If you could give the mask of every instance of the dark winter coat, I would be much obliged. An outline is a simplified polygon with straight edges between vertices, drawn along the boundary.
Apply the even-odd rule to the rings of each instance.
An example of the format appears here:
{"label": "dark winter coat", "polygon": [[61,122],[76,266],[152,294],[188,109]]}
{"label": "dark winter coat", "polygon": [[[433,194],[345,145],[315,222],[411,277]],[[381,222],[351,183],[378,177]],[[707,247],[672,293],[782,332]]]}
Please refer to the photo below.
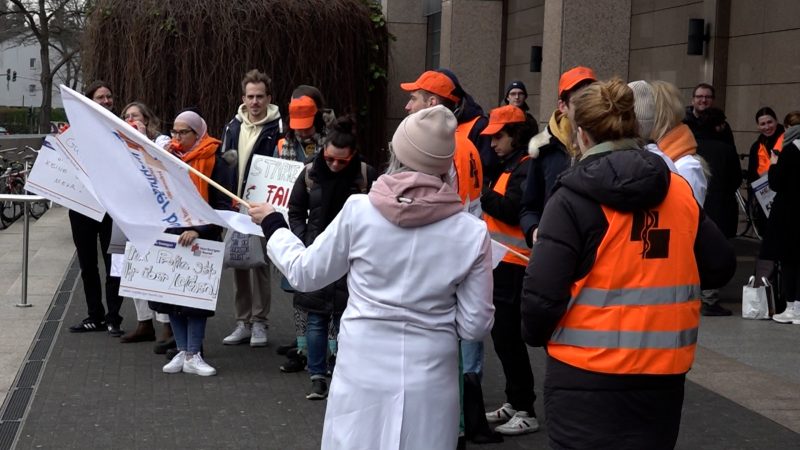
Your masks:
{"label": "dark winter coat", "polygon": [[542,213],[555,185],[557,177],[571,165],[571,158],[564,144],[551,134],[543,132],[533,138],[542,141],[535,152],[536,156],[532,157],[525,183],[521,206],[520,223],[528,245],[532,247],[532,234],[539,225]]}
{"label": "dark winter coat", "polygon": [[771,165],[768,174],[769,186],[776,193],[771,208],[764,245],[773,248],[775,258],[779,261],[795,264],[800,263],[800,233],[797,228],[800,223],[800,178],[800,149],[790,141],[785,141],[785,144],[776,164]]}
{"label": "dark winter coat", "polygon": [[739,215],[739,207],[735,195],[742,182],[742,172],[738,155],[735,148],[719,139],[718,135],[712,135],[702,131],[695,135],[697,142],[697,152],[707,163],[711,174],[708,180],[708,186],[705,201],[703,207],[706,213],[723,233],[726,237],[731,238],[735,237],[738,225]]}
{"label": "dark winter coat", "polygon": [[[265,124],[255,142],[252,151],[245,167],[243,180],[238,179],[238,162],[229,165],[221,166],[228,170],[221,170],[219,174],[221,184],[228,189],[234,192],[244,192],[246,180],[246,175],[249,173],[253,155],[272,156],[277,142],[280,126],[280,120],[279,118]],[[223,132],[221,145],[218,153],[221,155],[230,150],[238,150],[238,141],[242,123],[238,116],[232,119],[226,126]]]}
{"label": "dark winter coat", "polygon": [[[319,153],[300,173],[293,187],[288,206],[288,213],[290,228],[303,242],[306,246],[310,246],[325,229],[341,210],[348,197],[354,194],[367,193],[377,177],[375,169],[363,163],[357,153],[345,169],[337,173],[331,171]],[[346,307],[348,296],[348,290],[345,276],[323,289],[308,293],[295,292],[293,305],[305,311],[321,314],[340,314]],[[362,163],[366,170],[366,180],[364,180]]]}
{"label": "dark winter coat", "polygon": [[[698,134],[702,128],[699,118],[694,115],[693,106],[690,105],[686,107],[686,113],[683,121],[690,129],[697,139]],[[727,121],[724,124],[724,129],[718,134],[720,134],[719,138],[724,142],[734,147],[735,149],[735,143],[731,128]]]}
{"label": "dark winter coat", "polygon": [[[484,183],[483,191],[481,197],[481,207],[484,213],[510,225],[518,225],[522,198],[523,187],[529,168],[530,162],[529,158],[522,161],[523,157],[527,156],[526,149],[519,149],[499,162],[497,168],[492,171],[496,174],[495,178]],[[498,177],[504,172],[511,172],[506,191],[503,196],[493,190]]]}
{"label": "dark winter coat", "polygon": [[[589,156],[561,175],[545,208],[523,285],[522,306],[523,338],[532,346],[545,346],[554,329],[567,310],[570,300],[572,283],[586,276],[592,270],[598,247],[609,228],[601,204],[625,212],[655,207],[663,201],[669,190],[670,171],[660,156],[640,149],[620,149]],[[586,371],[548,357],[544,391],[550,443],[554,448],[670,448],[677,436],[682,400],[684,375],[612,375]],[[702,288],[722,287],[735,272],[735,254],[729,242],[700,209],[694,248]],[[643,426],[627,426],[634,420]],[[630,413],[643,410],[646,414]]]}

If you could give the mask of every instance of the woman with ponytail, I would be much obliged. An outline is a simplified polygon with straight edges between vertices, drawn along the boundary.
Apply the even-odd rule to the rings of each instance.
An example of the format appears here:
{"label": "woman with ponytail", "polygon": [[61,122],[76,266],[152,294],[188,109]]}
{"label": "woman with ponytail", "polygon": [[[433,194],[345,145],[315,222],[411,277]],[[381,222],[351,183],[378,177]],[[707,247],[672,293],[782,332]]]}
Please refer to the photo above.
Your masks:
{"label": "woman with ponytail", "polygon": [[610,449],[673,449],[678,438],[686,375],[694,360],[700,312],[700,286],[709,289],[723,286],[735,272],[736,262],[732,246],[695,201],[690,184],[678,174],[672,173],[659,155],[641,149],[632,90],[619,79],[591,84],[572,101],[581,161],[561,175],[545,208],[523,284],[522,303],[523,335],[530,346],[547,346],[547,366],[544,385],[546,427],[551,448]]}

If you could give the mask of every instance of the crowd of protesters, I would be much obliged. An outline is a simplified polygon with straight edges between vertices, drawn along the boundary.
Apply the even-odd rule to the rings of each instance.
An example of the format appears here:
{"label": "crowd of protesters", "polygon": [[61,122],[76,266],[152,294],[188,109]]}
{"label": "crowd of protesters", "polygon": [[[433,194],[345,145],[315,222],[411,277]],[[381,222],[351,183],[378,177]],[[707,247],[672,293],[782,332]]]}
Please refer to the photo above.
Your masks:
{"label": "crowd of protesters", "polygon": [[[769,215],[758,209],[754,221],[764,238],[758,259],[771,275],[780,270],[782,302],[773,313],[776,322],[800,324],[800,239],[793,230],[800,158],[800,112],[789,113],[781,125],[771,107],[761,108],[754,117],[761,133],[750,149],[747,169],[742,171],[731,129],[722,110],[714,107],[715,88],[703,82],[693,90],[691,104],[686,107],[676,86],[664,81],[599,80],[591,68],[577,66],[561,74],[556,107],[540,129],[527,104],[528,89],[520,80],[509,83],[498,107],[485,112],[447,68],[423,72],[415,81],[400,84],[409,96],[405,117],[391,139],[388,167],[381,174],[359,157],[354,118],[334,115],[317,87],[298,85],[287,102],[289,119],[281,118],[269,76],[253,69],[242,80],[242,103],[218,140],[210,135],[200,109],[186,108],[173,120],[169,138],[161,134],[160,120],[143,102],[131,102],[120,116],[152,141],[239,196],[243,192],[253,154],[304,162],[289,199],[288,222],[268,204],[234,205],[201,178],[191,176],[200,194],[216,209],[237,208],[262,226],[268,260],[282,274],[281,288],[293,294],[295,340],[277,347],[288,358],[279,370],[310,374],[309,400],[327,399],[322,448],[462,448],[466,441],[485,443],[546,428],[552,448],[673,448],[678,436],[686,375],[694,359],[700,316],[732,315],[719,302],[719,289],[729,281],[737,267],[732,245],[740,218],[736,196],[744,178],[751,183],[765,176],[776,195]],[[98,237],[105,256],[113,224],[108,216],[100,223],[69,212],[87,299],[88,318],[69,329],[74,332],[106,331],[124,343],[156,341],[154,352],[169,355],[163,372],[214,376],[217,370],[202,358],[205,323],[214,312],[136,300],[137,328],[125,335],[121,328],[119,281],[106,270],[106,310],[103,306],[96,245]],[[233,328],[222,344],[266,346],[270,305],[270,266],[235,270]],[[481,389],[485,338],[490,334],[505,380],[505,401],[495,409],[485,409]],[[527,346],[546,347],[543,425],[535,409],[534,378]],[[182,246],[201,239],[222,240],[219,226],[170,229]],[[114,107],[110,85],[96,81],[84,94],[110,110]],[[158,339],[153,318],[165,325]]]}

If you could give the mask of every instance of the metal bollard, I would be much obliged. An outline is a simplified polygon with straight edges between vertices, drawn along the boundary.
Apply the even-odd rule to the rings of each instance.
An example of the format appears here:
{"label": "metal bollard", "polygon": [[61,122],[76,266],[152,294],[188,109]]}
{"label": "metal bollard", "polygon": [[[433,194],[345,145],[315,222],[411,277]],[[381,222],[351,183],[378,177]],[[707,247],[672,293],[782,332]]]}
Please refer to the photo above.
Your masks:
{"label": "metal bollard", "polygon": [[29,205],[26,201],[23,205],[23,240],[22,263],[21,297],[21,302],[15,305],[18,307],[31,307],[32,305],[27,302],[28,267],[29,232],[29,220],[28,207]]}

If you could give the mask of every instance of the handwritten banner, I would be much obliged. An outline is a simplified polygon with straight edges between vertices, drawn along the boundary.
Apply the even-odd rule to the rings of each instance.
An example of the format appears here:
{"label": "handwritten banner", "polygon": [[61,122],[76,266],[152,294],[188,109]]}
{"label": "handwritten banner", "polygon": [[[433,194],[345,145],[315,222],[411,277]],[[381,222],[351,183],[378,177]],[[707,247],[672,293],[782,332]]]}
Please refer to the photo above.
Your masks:
{"label": "handwritten banner", "polygon": [[220,242],[198,239],[190,246],[184,247],[177,244],[178,235],[163,234],[146,253],[139,252],[130,242],[126,245],[124,262],[121,272],[120,295],[153,301],[208,310],[215,310],[218,296],[222,269],[224,244]]}
{"label": "handwritten banner", "polygon": [[297,178],[305,165],[301,162],[258,155],[253,155],[243,198],[245,201],[264,202],[269,203],[288,220],[288,203],[291,191]]}
{"label": "handwritten banner", "polygon": [[34,165],[26,182],[25,189],[97,221],[101,221],[106,211],[96,198],[85,176],[81,176],[81,170],[68,155],[63,143],[70,139],[71,131],[67,130],[59,139],[51,136],[46,137],[38,154]]}

